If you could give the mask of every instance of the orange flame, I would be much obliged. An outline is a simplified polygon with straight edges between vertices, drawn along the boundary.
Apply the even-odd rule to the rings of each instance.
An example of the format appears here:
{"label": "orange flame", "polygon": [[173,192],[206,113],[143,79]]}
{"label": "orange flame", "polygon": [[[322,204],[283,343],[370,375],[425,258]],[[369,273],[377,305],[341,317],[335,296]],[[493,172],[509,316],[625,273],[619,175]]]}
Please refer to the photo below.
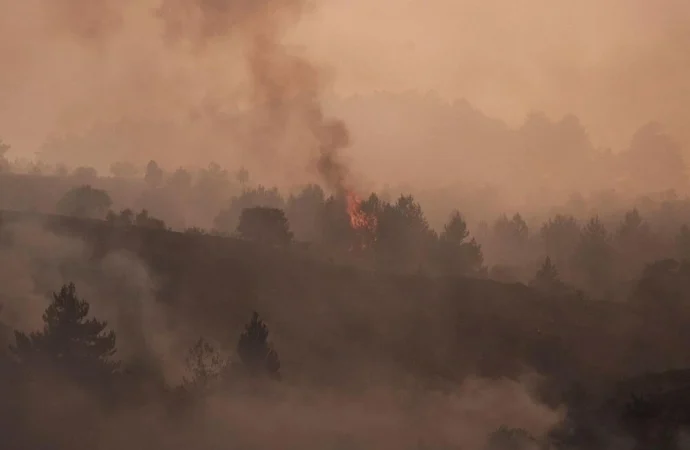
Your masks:
{"label": "orange flame", "polygon": [[350,220],[350,225],[354,231],[359,232],[359,236],[361,241],[360,246],[363,249],[367,247],[366,238],[375,239],[374,234],[378,225],[376,216],[367,213],[361,209],[361,200],[353,191],[348,191],[346,195],[347,205],[347,210]]}

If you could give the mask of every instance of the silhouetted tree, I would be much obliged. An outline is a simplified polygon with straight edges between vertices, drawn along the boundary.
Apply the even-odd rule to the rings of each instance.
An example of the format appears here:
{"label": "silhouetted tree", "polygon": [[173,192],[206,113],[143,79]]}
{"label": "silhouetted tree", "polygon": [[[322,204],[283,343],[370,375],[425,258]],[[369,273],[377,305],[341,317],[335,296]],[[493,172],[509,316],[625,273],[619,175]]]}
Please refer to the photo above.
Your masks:
{"label": "silhouetted tree", "polygon": [[292,234],[289,228],[288,221],[283,210],[275,208],[259,207],[245,208],[242,212],[237,230],[238,234],[243,238],[257,242],[274,245],[288,245],[292,239]]}
{"label": "silhouetted tree", "polygon": [[389,268],[405,270],[418,270],[421,264],[425,263],[433,251],[437,236],[431,229],[419,203],[417,203],[411,195],[401,195],[393,206],[383,201],[378,208],[377,227],[376,231],[375,244],[376,253],[382,263]]}
{"label": "silhouetted tree", "polygon": [[126,161],[119,161],[111,164],[110,168],[110,172],[114,177],[121,178],[135,178],[139,174],[139,170],[137,168],[133,163]]}
{"label": "silhouetted tree", "polygon": [[255,207],[263,207],[280,209],[284,209],[285,205],[284,201],[277,189],[278,188],[267,189],[261,185],[256,188],[243,191],[241,195],[235,196],[231,199],[229,207],[220,211],[214,220],[214,224],[215,228],[221,231],[231,232],[236,230],[243,209]]}
{"label": "silhouetted tree", "polygon": [[45,364],[79,378],[95,380],[114,373],[118,365],[110,359],[116,352],[116,337],[113,331],[106,332],[107,323],[93,318],[87,319],[90,307],[87,302],[77,297],[75,285],[71,283],[62,287],[58,293],[53,293],[53,299],[43,315],[44,326],[42,331],[29,333],[15,332],[15,345],[10,348],[21,363],[30,367],[37,363],[39,368]]}
{"label": "silhouetted tree", "polygon": [[88,218],[99,218],[103,216],[111,205],[112,201],[106,191],[92,188],[89,184],[69,189],[59,201],[56,208],[58,213],[63,215]]}
{"label": "silhouetted tree", "polygon": [[667,259],[654,262],[646,266],[632,291],[630,300],[633,304],[646,308],[653,308],[658,311],[662,310],[667,312],[669,318],[674,316],[681,317],[680,312],[690,310],[690,261],[684,261],[680,262],[672,259]]}
{"label": "silhouetted tree", "polygon": [[249,173],[247,169],[243,167],[242,167],[237,171],[236,175],[236,179],[240,186],[244,189],[247,184],[249,181]]}
{"label": "silhouetted tree", "polygon": [[586,225],[582,231],[574,257],[574,266],[578,271],[588,289],[600,294],[608,293],[612,280],[614,256],[610,236],[604,225],[598,217],[593,217]]}
{"label": "silhouetted tree", "polygon": [[76,179],[83,183],[91,182],[97,179],[98,174],[95,168],[91,167],[79,166],[72,172],[71,176]]}
{"label": "silhouetted tree", "polygon": [[137,214],[134,220],[134,224],[139,227],[148,228],[161,229],[165,229],[165,221],[150,216],[147,210],[143,209],[140,213]]}
{"label": "silhouetted tree", "polygon": [[320,225],[320,234],[324,244],[331,248],[342,250],[346,250],[351,249],[357,237],[351,225],[349,216],[347,212],[347,207],[346,198],[342,195],[334,195],[327,198],[324,203],[322,213],[319,219]]}
{"label": "silhouetted tree", "polygon": [[130,226],[134,224],[134,212],[128,208],[123,210],[118,214],[111,210],[107,213],[106,217],[106,221],[114,225],[119,226]]}
{"label": "silhouetted tree", "polygon": [[155,160],[150,160],[146,167],[144,179],[147,184],[152,188],[156,188],[160,186],[163,180],[164,173]]}
{"label": "silhouetted tree", "polygon": [[0,158],[4,158],[11,148],[11,146],[3,141],[4,140],[0,139]]}
{"label": "silhouetted tree", "polygon": [[642,218],[636,208],[626,213],[616,233],[614,243],[618,259],[616,265],[621,271],[620,276],[628,279],[637,276],[647,262],[651,259],[656,259],[661,255],[655,242],[651,231],[648,225]]}
{"label": "silhouetted tree", "polygon": [[9,172],[11,168],[10,164],[6,157],[7,152],[11,149],[10,145],[6,144],[1,138],[0,140],[0,173],[5,172]]}
{"label": "silhouetted tree", "polygon": [[535,276],[530,282],[529,285],[534,288],[543,292],[551,294],[557,294],[563,292],[565,287],[564,283],[560,280],[558,270],[549,257],[547,256]]}
{"label": "silhouetted tree", "polygon": [[584,127],[576,116],[570,114],[565,116],[558,122],[551,121],[544,113],[536,112],[529,115],[516,136],[520,145],[521,164],[516,169],[530,185],[539,188],[547,185],[551,190],[560,189],[571,191],[580,187],[582,182],[581,175],[584,170],[591,170],[592,160],[597,155]]}
{"label": "silhouetted tree", "polygon": [[231,194],[232,183],[228,171],[215,162],[211,162],[208,167],[199,171],[196,177],[196,181],[193,187],[193,192],[195,196],[194,200],[213,205],[218,205],[219,209]]}
{"label": "silhouetted tree", "polygon": [[322,224],[325,195],[321,187],[317,185],[307,185],[296,195],[291,195],[288,199],[285,210],[295,236],[298,240],[318,241],[322,241]]}
{"label": "silhouetted tree", "polygon": [[196,235],[205,235],[209,233],[204,229],[199,227],[198,227],[190,227],[184,230],[185,234]]}
{"label": "silhouetted tree", "polygon": [[528,247],[529,230],[527,224],[519,213],[515,213],[510,219],[504,213],[493,223],[491,239],[483,242],[490,244],[487,248],[493,260],[501,264],[519,267],[525,264],[525,258]]}
{"label": "silhouetted tree", "polygon": [[526,242],[529,235],[529,230],[527,224],[519,213],[517,213],[509,220],[505,214],[498,218],[494,224],[494,235],[500,240],[506,243],[516,245],[524,245]]}
{"label": "silhouetted tree", "polygon": [[191,173],[187,170],[183,168],[178,168],[170,177],[167,182],[167,185],[173,189],[180,191],[185,191],[190,189],[192,184],[192,177]]}
{"label": "silhouetted tree", "polygon": [[618,235],[622,237],[627,237],[642,232],[648,231],[648,226],[644,223],[636,207],[634,209],[626,213],[617,232]]}
{"label": "silhouetted tree", "polygon": [[575,218],[571,216],[559,214],[552,218],[542,225],[540,232],[540,236],[544,244],[545,252],[561,268],[568,267],[580,237],[580,228]]}
{"label": "silhouetted tree", "polygon": [[480,246],[474,238],[468,240],[469,234],[465,220],[459,212],[455,211],[451,215],[448,222],[444,227],[443,231],[439,237],[439,248],[438,253],[442,270],[449,274],[453,274],[464,275],[472,273],[478,273],[482,268],[483,258]]}
{"label": "silhouetted tree", "polygon": [[277,354],[268,341],[269,331],[266,325],[260,318],[258,313],[254,311],[251,321],[245,326],[245,330],[241,335],[237,347],[237,353],[243,365],[250,375],[257,377],[266,376],[275,379],[280,379],[280,362]]}
{"label": "silhouetted tree", "polygon": [[629,149],[620,155],[621,161],[628,178],[628,184],[625,188],[633,191],[642,188],[653,191],[660,191],[671,188],[680,189],[686,188],[687,182],[686,166],[680,145],[664,132],[660,124],[653,122],[638,129],[633,136]]}

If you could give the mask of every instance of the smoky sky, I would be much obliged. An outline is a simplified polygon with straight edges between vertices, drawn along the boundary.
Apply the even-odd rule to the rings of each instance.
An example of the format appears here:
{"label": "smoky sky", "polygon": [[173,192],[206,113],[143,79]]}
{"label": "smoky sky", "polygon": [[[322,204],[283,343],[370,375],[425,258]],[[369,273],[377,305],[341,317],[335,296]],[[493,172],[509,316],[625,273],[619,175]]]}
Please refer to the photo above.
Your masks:
{"label": "smoky sky", "polygon": [[556,118],[570,112],[579,117],[597,147],[624,148],[636,128],[653,119],[662,122],[683,144],[690,141],[686,128],[690,96],[690,4],[677,0],[618,0],[573,2],[474,0],[451,1],[277,0],[247,1],[197,0],[95,1],[73,0],[0,0],[0,55],[4,65],[0,78],[0,137],[14,145],[14,153],[30,157],[52,135],[78,135],[106,123],[149,123],[146,127],[128,127],[123,146],[89,145],[59,153],[65,159],[96,165],[120,159],[158,159],[167,167],[215,160],[227,164],[262,162],[267,176],[290,178],[316,176],[320,167],[338,166],[339,173],[325,176],[331,184],[346,172],[347,145],[356,145],[362,136],[384,133],[392,149],[371,149],[367,152],[395,152],[396,130],[381,129],[377,110],[358,120],[367,124],[352,131],[348,118],[328,113],[332,97],[376,92],[433,91],[444,100],[466,99],[484,113],[517,127],[529,111],[542,110]]}

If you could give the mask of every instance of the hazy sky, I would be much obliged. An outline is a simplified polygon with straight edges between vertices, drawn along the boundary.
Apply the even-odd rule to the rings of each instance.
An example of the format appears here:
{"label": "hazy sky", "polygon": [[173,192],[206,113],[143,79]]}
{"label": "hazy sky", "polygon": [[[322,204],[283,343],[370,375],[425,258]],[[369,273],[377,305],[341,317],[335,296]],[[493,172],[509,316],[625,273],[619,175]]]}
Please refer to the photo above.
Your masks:
{"label": "hazy sky", "polygon": [[331,0],[320,11],[307,19],[309,33],[325,37],[310,44],[319,60],[327,61],[336,75],[336,85],[344,91],[380,89],[433,89],[448,97],[465,97],[488,113],[516,123],[531,109],[544,109],[555,115],[571,112],[577,113],[599,141],[616,146],[628,139],[633,129],[649,119],[660,119],[678,127],[687,117],[687,101],[690,97],[690,3],[680,0],[584,0],[576,2],[525,0],[514,2],[503,0],[379,0],[372,2],[356,0]]}
{"label": "hazy sky", "polygon": [[[447,99],[465,98],[485,112],[516,126],[529,111],[539,109],[557,117],[571,111],[580,117],[597,145],[622,148],[637,127],[653,118],[661,121],[684,142],[690,142],[690,132],[684,130],[690,111],[690,2],[679,0],[583,0],[576,2],[541,0],[322,0],[307,4],[299,0],[262,0],[248,13],[228,0],[229,7],[200,0],[167,0],[184,12],[176,17],[183,43],[167,43],[161,19],[153,13],[162,0],[0,0],[0,56],[4,64],[0,76],[0,133],[20,154],[29,155],[55,130],[79,133],[96,123],[124,118],[174,121],[185,130],[185,144],[171,144],[162,133],[148,136],[137,153],[166,146],[172,165],[188,161],[179,150],[204,140],[222,141],[226,135],[202,126],[188,126],[190,112],[213,106],[222,110],[243,101],[256,82],[247,78],[247,38],[270,28],[275,37],[296,46],[287,53],[304,56],[319,69],[318,87],[309,87],[321,93],[333,90],[344,95],[376,91],[433,90]],[[234,17],[226,22],[193,12],[193,4],[230,10]],[[199,46],[201,27],[215,25],[214,35]],[[288,10],[290,14],[274,16],[276,9]],[[109,160],[106,150],[101,150],[98,159]],[[302,84],[291,82],[291,93]],[[218,152],[203,155],[218,160]]]}

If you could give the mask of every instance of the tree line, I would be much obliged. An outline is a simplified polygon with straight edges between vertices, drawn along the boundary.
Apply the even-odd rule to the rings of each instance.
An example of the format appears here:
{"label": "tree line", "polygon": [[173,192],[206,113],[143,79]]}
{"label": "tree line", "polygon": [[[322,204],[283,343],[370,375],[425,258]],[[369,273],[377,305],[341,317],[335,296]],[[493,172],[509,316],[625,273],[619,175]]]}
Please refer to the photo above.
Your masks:
{"label": "tree line", "polygon": [[[276,188],[248,187],[231,199],[215,218],[215,228],[208,230],[192,227],[185,230],[191,234],[211,234],[237,237],[270,246],[289,246],[297,242],[308,242],[314,250],[323,252],[338,260],[354,260],[369,267],[407,273],[414,272],[438,275],[483,277],[506,282],[523,282],[551,293],[585,292],[597,298],[620,298],[629,296],[629,283],[639,278],[649,264],[666,259],[681,261],[690,259],[690,210],[687,200],[677,199],[662,203],[658,212],[650,211],[652,220],[647,220],[637,207],[628,210],[617,220],[595,214],[583,221],[570,214],[558,213],[539,225],[530,226],[521,214],[501,215],[492,222],[479,222],[472,232],[464,215],[458,211],[452,212],[440,231],[431,227],[419,202],[411,195],[400,195],[395,201],[389,201],[374,193],[357,204],[357,211],[369,225],[354,227],[348,211],[348,198],[345,192],[328,195],[317,185],[310,185],[285,199]],[[150,215],[146,209],[136,213],[128,208],[116,213],[111,210],[112,200],[104,190],[84,185],[69,190],[58,203],[57,211],[63,215],[103,218],[114,226],[137,226],[166,230],[165,222]]]}

